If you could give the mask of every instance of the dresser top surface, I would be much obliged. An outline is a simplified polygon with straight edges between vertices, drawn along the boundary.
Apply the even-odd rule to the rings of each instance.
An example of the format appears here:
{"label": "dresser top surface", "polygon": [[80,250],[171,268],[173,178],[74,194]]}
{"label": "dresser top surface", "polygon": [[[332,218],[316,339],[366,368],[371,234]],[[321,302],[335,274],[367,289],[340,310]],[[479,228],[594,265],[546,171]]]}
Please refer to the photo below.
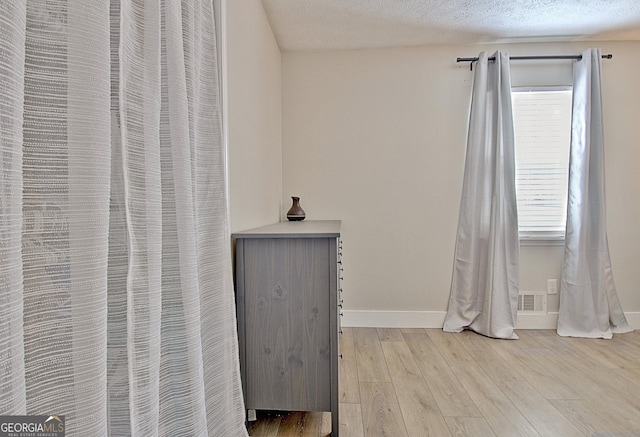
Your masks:
{"label": "dresser top surface", "polygon": [[232,238],[240,239],[243,238],[317,238],[340,237],[341,220],[311,220],[309,221],[291,221],[281,222],[270,225],[238,232],[232,234]]}

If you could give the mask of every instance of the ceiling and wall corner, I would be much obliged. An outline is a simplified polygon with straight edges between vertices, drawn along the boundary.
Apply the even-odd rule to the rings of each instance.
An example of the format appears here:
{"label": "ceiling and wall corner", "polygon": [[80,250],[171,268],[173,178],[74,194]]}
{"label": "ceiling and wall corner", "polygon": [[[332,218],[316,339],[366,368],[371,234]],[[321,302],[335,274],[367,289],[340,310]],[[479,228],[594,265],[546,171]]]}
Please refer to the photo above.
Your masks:
{"label": "ceiling and wall corner", "polygon": [[513,42],[640,40],[640,1],[635,0],[344,0],[261,0],[281,51],[334,50],[418,46],[438,44],[485,44]]}
{"label": "ceiling and wall corner", "polygon": [[228,152],[230,223],[232,232],[272,223],[280,219],[282,182],[281,53],[259,0],[228,0],[226,4],[227,80],[228,102]]}

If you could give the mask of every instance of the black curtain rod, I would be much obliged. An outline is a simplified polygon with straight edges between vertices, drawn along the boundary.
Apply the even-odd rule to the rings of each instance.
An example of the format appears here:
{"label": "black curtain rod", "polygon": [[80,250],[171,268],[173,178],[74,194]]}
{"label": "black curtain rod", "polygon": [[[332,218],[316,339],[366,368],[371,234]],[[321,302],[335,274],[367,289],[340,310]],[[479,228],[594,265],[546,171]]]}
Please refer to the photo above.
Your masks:
{"label": "black curtain rod", "polygon": [[[510,56],[510,60],[547,60],[545,59],[558,60],[565,59],[580,60],[582,59],[582,55],[548,55],[544,56]],[[479,57],[469,58],[461,58],[457,58],[457,62],[473,62],[478,61]],[[602,55],[602,59],[610,59],[614,56],[611,54]],[[495,57],[489,57],[488,60],[495,61]]]}

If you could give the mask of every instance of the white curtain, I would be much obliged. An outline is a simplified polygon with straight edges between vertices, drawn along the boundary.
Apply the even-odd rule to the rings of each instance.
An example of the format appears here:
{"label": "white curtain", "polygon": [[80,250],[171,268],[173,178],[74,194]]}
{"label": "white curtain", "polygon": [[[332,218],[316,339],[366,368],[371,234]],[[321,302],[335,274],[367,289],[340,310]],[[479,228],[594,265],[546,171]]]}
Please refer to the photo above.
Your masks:
{"label": "white curtain", "polygon": [[225,157],[221,135],[214,11],[211,0],[111,0],[28,0],[1,2],[0,11],[0,147],[2,171],[0,191],[0,415],[65,415],[67,436],[246,436],[238,362],[225,182]]}
{"label": "white curtain", "polygon": [[557,331],[559,335],[596,338],[612,338],[613,333],[622,333],[631,331],[618,299],[611,266],[606,230],[604,163],[604,145],[601,92],[601,49],[588,49],[582,53],[582,59],[574,63],[573,108],[566,234],[560,295],[559,317]]}
{"label": "white curtain", "polygon": [[462,197],[457,234],[450,299],[444,327],[444,331],[455,332],[470,329],[486,336],[497,338],[516,339],[515,329],[519,288],[519,247],[515,185],[515,159],[509,59],[508,54],[497,52],[494,56],[496,61],[489,61],[487,53],[481,52],[475,67]]}

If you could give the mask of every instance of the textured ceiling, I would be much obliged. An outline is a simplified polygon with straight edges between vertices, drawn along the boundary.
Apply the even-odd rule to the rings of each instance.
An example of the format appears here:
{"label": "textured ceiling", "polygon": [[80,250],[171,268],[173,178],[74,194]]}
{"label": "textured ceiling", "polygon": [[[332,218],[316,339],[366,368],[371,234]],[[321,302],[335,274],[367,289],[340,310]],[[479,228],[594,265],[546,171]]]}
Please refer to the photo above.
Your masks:
{"label": "textured ceiling", "polygon": [[640,40],[640,0],[261,0],[279,45],[283,51],[348,49],[439,44],[458,44],[584,40]]}

